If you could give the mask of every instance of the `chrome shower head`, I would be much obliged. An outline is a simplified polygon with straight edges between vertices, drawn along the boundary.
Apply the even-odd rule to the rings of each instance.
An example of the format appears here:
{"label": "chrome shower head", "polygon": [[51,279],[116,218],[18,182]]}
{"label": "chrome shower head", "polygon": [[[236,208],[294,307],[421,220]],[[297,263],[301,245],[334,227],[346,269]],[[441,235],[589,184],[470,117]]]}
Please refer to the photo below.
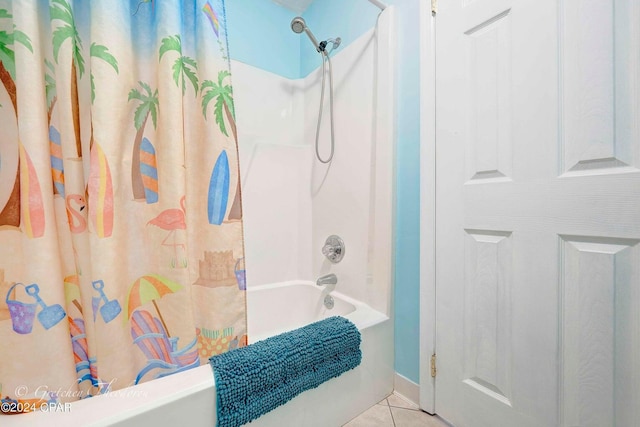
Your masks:
{"label": "chrome shower head", "polygon": [[311,41],[318,52],[321,52],[323,49],[315,37],[309,29],[306,24],[305,20],[301,17],[295,17],[291,22],[291,28],[295,33],[300,34],[304,31],[307,35]]}
{"label": "chrome shower head", "polygon": [[306,23],[302,17],[295,17],[291,22],[291,27],[294,32],[298,34],[302,33],[306,27]]}

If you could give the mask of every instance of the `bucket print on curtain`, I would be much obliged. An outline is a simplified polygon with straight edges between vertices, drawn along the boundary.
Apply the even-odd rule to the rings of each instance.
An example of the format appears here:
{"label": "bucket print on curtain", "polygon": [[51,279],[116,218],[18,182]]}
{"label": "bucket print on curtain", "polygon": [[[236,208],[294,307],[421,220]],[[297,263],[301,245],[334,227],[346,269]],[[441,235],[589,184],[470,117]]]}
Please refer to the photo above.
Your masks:
{"label": "bucket print on curtain", "polygon": [[119,1],[42,0],[0,1],[0,398],[6,401],[33,402],[66,402],[104,393],[199,366],[214,355],[246,344],[245,288],[237,134],[223,0]]}

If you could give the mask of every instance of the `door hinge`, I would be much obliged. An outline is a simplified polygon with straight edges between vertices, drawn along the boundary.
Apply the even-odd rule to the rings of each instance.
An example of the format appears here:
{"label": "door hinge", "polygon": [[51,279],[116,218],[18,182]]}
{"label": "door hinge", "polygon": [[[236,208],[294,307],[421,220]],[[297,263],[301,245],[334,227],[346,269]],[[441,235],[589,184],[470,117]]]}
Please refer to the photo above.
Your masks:
{"label": "door hinge", "polygon": [[436,14],[437,12],[438,4],[438,0],[431,0],[431,8],[432,14]]}
{"label": "door hinge", "polygon": [[436,367],[436,354],[434,353],[431,357],[431,377],[436,377],[436,372],[437,374]]}

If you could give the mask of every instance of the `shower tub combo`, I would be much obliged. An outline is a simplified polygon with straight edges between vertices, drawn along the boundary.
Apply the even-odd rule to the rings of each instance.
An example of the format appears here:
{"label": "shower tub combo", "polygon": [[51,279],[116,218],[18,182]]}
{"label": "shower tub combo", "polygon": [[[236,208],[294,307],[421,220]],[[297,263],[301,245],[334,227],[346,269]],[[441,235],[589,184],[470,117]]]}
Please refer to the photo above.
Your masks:
{"label": "shower tub combo", "polygon": [[[340,426],[389,395],[393,388],[393,324],[391,318],[392,202],[394,126],[395,115],[393,7],[387,7],[380,15],[377,23],[368,40],[376,39],[372,63],[374,68],[372,117],[371,172],[369,212],[371,225],[362,251],[368,254],[366,277],[351,281],[347,270],[338,271],[338,286],[317,286],[314,282],[299,280],[247,287],[247,318],[249,342],[255,342],[331,316],[340,315],[352,321],[362,333],[362,363],[356,368],[299,395],[290,401],[252,422],[255,427],[308,426]],[[212,368],[207,365],[99,396],[74,402],[64,408],[53,408],[49,411],[1,417],[1,426],[110,426],[153,427],[175,425],[211,427],[216,424],[216,389]],[[325,307],[324,300],[330,293],[334,302],[332,309]],[[336,61],[349,50],[350,46],[336,55]],[[350,148],[345,144],[338,146],[344,152]],[[333,169],[341,170],[338,163]]]}
{"label": "shower tub combo", "polygon": [[[287,282],[260,286],[247,290],[249,334],[253,342],[335,315],[340,315],[352,321],[362,333],[362,363],[357,368],[300,395],[284,405],[252,422],[256,427],[307,426],[339,426],[386,396],[393,374],[392,352],[380,350],[391,348],[393,340],[392,327],[388,317],[363,303],[336,292],[331,292],[335,302],[333,309],[324,308],[323,300],[328,291],[310,282]],[[186,424],[190,427],[210,427],[216,424],[216,394],[214,377],[209,364],[191,370],[100,396],[75,402],[68,407],[21,415],[2,417],[2,425],[8,427],[24,425],[37,426],[92,426],[151,427]],[[290,301],[296,301],[295,306],[291,308]]]}

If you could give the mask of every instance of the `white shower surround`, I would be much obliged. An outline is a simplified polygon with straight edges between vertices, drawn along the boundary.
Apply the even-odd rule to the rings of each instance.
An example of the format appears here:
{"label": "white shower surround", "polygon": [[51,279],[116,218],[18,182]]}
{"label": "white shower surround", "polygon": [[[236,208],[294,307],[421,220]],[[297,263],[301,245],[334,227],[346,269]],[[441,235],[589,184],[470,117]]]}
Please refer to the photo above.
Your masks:
{"label": "white shower surround", "polygon": [[[362,334],[363,361],[359,367],[304,393],[252,423],[255,427],[272,427],[286,425],[324,426],[341,425],[384,398],[393,389],[393,329],[391,307],[393,241],[392,236],[393,173],[395,136],[395,62],[394,7],[389,7],[380,15],[377,28],[366,33],[333,58],[336,93],[336,154],[326,179],[312,196],[310,188],[324,174],[312,153],[319,93],[318,70],[301,80],[289,80],[237,62],[232,63],[242,170],[248,300],[252,293],[299,287],[313,288],[320,295],[325,295],[308,279],[333,271],[339,279],[334,297],[341,299],[339,306],[354,306],[354,311],[343,314],[354,322]],[[2,417],[2,426],[85,426],[154,427],[184,423],[194,427],[215,425],[215,385],[211,368],[207,365],[105,395],[72,403],[70,412],[36,413]],[[341,264],[333,265],[323,260],[320,249],[325,237],[333,233],[341,235],[347,244],[346,256]],[[281,298],[295,304],[300,292],[294,291],[283,296],[273,295],[265,299]],[[298,321],[292,321],[292,327],[300,326]]]}
{"label": "white shower surround", "polygon": [[[314,144],[319,103],[321,71],[317,69],[302,79],[290,80],[238,62],[232,62],[234,90],[238,123],[243,192],[247,286],[254,286],[288,280],[309,280],[330,272],[338,276],[338,290],[390,316],[392,268],[392,223],[395,116],[394,70],[393,7],[389,7],[381,16],[377,29],[371,29],[332,58],[335,92],[335,157],[329,166],[316,161]],[[340,264],[332,264],[319,252],[325,239],[332,234],[340,235],[346,243],[346,255]],[[320,154],[327,158],[329,145],[329,106],[326,96],[320,138]]]}
{"label": "white shower surround", "polygon": [[[243,190],[247,285],[250,290],[272,282],[316,280],[321,275],[333,273],[338,277],[337,290],[385,320],[363,331],[363,366],[323,385],[327,393],[306,392],[298,398],[258,420],[258,425],[273,426],[289,425],[326,426],[340,425],[376,403],[393,389],[393,331],[392,312],[393,199],[395,151],[395,58],[394,7],[389,7],[379,16],[377,25],[332,57],[334,84],[335,153],[331,163],[325,166],[316,159],[314,146],[320,94],[321,72],[320,67],[303,79],[289,80],[234,61],[232,66],[238,123]],[[345,258],[338,264],[332,264],[320,253],[325,240],[331,234],[341,235],[346,245]],[[320,154],[327,158],[330,144],[329,104],[326,94],[320,138]],[[291,306],[301,304],[297,298],[285,301]]]}

